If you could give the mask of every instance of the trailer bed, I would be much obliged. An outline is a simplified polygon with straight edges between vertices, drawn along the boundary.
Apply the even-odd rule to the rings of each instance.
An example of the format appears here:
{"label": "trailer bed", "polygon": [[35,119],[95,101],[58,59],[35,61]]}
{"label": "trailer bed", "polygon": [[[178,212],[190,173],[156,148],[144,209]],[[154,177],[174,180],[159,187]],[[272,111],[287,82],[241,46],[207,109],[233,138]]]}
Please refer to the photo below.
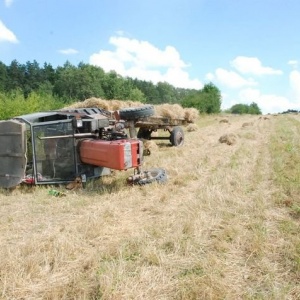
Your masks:
{"label": "trailer bed", "polygon": [[140,128],[146,128],[155,130],[158,129],[165,129],[168,127],[179,126],[183,126],[187,125],[188,122],[184,119],[176,119],[164,117],[147,117],[149,118],[145,118],[136,122],[135,123],[135,127]]}

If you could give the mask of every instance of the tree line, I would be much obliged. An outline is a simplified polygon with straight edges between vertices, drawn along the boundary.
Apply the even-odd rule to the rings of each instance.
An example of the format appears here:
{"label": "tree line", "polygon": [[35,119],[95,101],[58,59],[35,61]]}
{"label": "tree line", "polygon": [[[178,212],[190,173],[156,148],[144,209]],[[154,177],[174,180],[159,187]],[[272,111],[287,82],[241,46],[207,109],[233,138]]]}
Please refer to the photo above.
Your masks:
{"label": "tree line", "polygon": [[165,82],[160,82],[154,85],[152,82],[119,76],[115,71],[106,72],[100,67],[90,65],[83,63],[79,63],[77,67],[67,61],[63,66],[59,66],[55,69],[51,64],[45,63],[41,68],[36,61],[20,64],[17,60],[13,60],[7,67],[4,63],[0,62],[0,92],[8,93],[17,90],[21,90],[26,98],[32,92],[39,92],[51,94],[61,99],[66,102],[73,101],[81,101],[91,97],[107,99],[130,100],[151,103],[149,104],[172,103],[180,103],[186,96],[196,91],[191,89],[176,88]]}
{"label": "tree line", "polygon": [[184,107],[193,107],[197,109],[202,113],[219,113],[221,110],[221,93],[219,89],[211,83],[205,84],[203,88],[199,90],[193,89],[177,88],[166,82],[160,82],[154,85],[151,81],[140,80],[136,78],[122,77],[114,71],[106,72],[100,67],[95,66],[84,63],[80,63],[76,66],[67,61],[63,65],[55,68],[50,63],[44,63],[42,68],[37,61],[29,61],[24,64],[19,63],[17,60],[13,60],[8,66],[0,61],[0,118],[8,118],[14,116],[14,110],[26,113],[48,109],[56,109],[62,107],[66,104],[81,101],[93,97],[109,100],[114,99],[126,101],[126,100],[137,101],[150,104],[176,103],[180,104]]}
{"label": "tree line", "polygon": [[235,114],[250,114],[257,115],[262,114],[261,110],[255,102],[252,102],[250,105],[246,104],[236,104],[232,106],[229,110],[230,113]]}

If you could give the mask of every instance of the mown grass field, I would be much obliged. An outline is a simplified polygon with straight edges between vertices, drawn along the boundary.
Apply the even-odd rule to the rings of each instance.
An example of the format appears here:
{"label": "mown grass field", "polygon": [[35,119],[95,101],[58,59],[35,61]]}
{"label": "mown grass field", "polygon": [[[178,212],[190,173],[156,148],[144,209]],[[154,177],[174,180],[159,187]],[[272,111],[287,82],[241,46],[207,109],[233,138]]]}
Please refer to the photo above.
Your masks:
{"label": "mown grass field", "polygon": [[[299,232],[300,206],[300,115],[262,116],[227,116],[228,123],[220,122],[225,116],[199,117],[197,131],[188,132],[185,127],[185,144],[181,147],[169,147],[167,143],[159,142],[158,147],[150,156],[145,158],[145,168],[160,167],[166,169],[169,178],[166,185],[153,184],[142,187],[125,185],[125,179],[133,171],[117,172],[113,176],[90,182],[84,190],[67,191],[62,187],[57,188],[66,193],[66,197],[55,197],[48,194],[50,187],[28,188],[18,188],[12,191],[0,190],[0,299],[213,299],[300,299],[300,237]],[[233,134],[236,142],[231,145],[218,142],[223,134]]]}

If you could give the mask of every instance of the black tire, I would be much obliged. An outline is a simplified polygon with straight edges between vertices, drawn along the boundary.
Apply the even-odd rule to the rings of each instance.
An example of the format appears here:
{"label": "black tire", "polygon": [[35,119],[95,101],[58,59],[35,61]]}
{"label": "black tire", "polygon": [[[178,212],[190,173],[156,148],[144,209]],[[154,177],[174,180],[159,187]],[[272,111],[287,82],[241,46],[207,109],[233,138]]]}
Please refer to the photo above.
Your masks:
{"label": "black tire", "polygon": [[171,132],[170,139],[171,144],[174,146],[182,146],[184,143],[184,134],[183,130],[180,126],[175,126]]}
{"label": "black tire", "polygon": [[144,185],[156,182],[161,184],[166,182],[167,180],[167,175],[165,170],[160,168],[154,168],[150,169],[146,172],[150,172],[150,177],[148,178],[144,178],[139,180],[134,184],[143,185]]}
{"label": "black tire", "polygon": [[119,111],[119,115],[122,120],[136,120],[142,118],[150,117],[150,116],[154,115],[154,107],[151,105],[144,105],[144,106],[132,108],[126,108],[122,109]]}
{"label": "black tire", "polygon": [[150,140],[151,139],[151,135],[152,131],[151,129],[143,128],[139,128],[137,135],[137,138],[142,139]]}

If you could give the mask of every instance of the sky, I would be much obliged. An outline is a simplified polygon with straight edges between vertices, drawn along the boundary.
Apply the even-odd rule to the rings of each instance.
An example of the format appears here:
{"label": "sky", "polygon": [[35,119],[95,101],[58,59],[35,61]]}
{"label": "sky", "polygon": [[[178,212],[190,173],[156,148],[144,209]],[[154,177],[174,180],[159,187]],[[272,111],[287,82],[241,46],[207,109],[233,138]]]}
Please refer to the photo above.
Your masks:
{"label": "sky", "polygon": [[122,0],[0,0],[0,61],[8,66],[14,59],[23,64],[36,60],[42,68],[45,62],[55,67],[63,65],[67,61],[76,66],[81,62],[102,67],[106,72],[113,70],[122,76],[154,82],[167,82],[176,87],[200,90],[205,84],[212,83],[222,92],[222,109],[227,109],[237,103],[249,104],[256,102],[264,114],[281,112],[291,109],[300,110],[300,33],[300,0]]}

